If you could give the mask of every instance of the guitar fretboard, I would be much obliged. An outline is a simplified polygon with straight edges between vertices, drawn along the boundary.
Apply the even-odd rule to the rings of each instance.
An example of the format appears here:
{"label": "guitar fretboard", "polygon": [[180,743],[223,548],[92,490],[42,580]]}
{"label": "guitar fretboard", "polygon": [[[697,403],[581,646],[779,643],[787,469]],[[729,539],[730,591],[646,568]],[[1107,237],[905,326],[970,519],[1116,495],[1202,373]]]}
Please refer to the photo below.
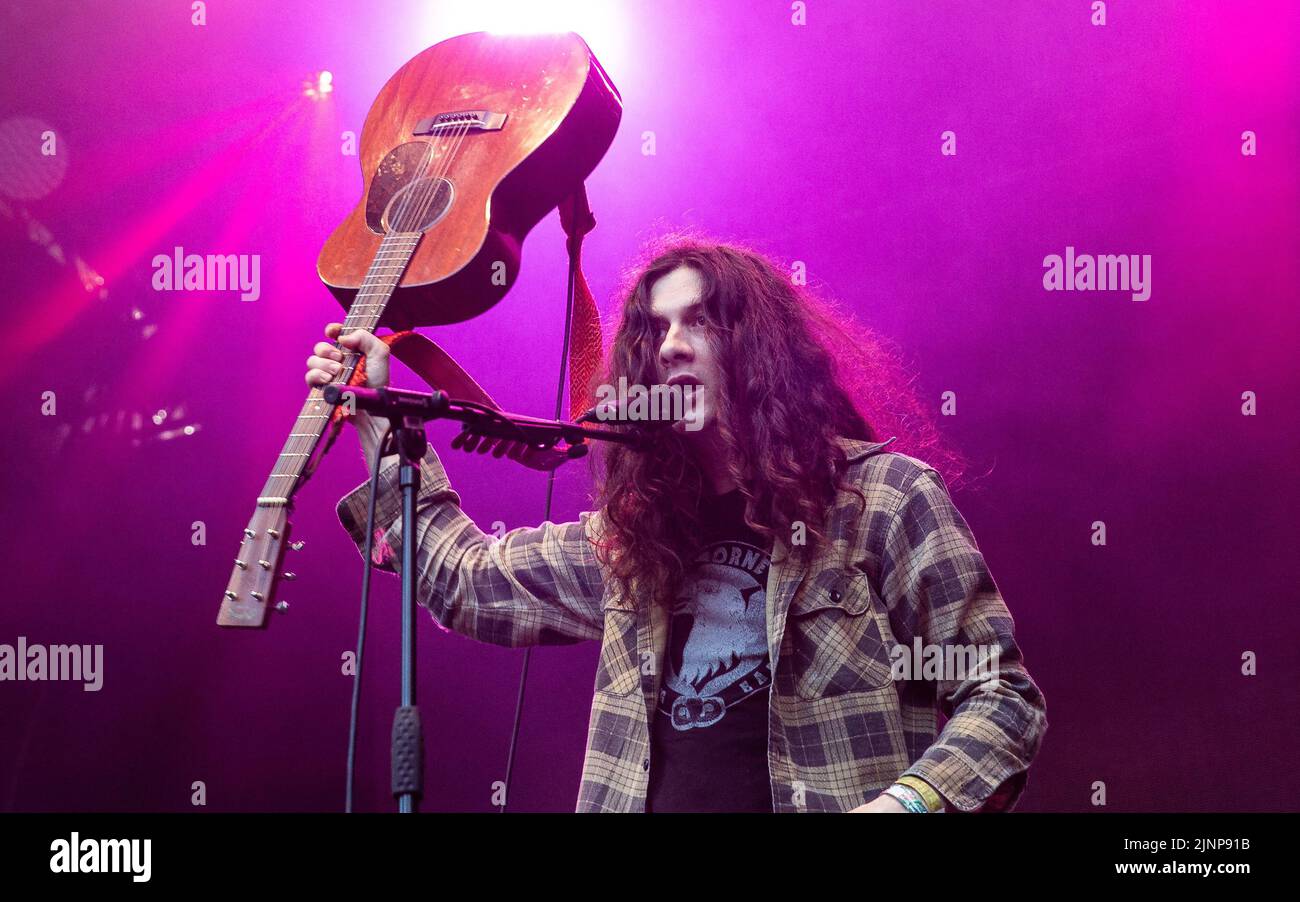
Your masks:
{"label": "guitar fretboard", "polygon": [[[324,400],[321,387],[314,387],[310,392],[258,500],[258,506],[283,506],[289,503],[329,423],[334,407]],[[343,334],[357,330],[374,331],[423,233],[386,233],[343,323]],[[342,370],[332,384],[346,384],[355,370],[360,356],[346,350]]]}

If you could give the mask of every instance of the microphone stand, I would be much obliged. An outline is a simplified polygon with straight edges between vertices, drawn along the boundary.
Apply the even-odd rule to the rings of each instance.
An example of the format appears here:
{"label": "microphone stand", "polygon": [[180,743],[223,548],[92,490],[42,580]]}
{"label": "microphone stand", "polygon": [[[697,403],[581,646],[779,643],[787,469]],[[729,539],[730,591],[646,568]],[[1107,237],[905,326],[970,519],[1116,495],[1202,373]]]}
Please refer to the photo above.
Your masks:
{"label": "microphone stand", "polygon": [[[327,385],[323,390],[324,400],[333,405],[341,403],[389,420],[392,427],[380,452],[381,458],[397,452],[400,461],[399,484],[402,494],[402,526],[401,694],[392,729],[391,787],[400,813],[416,813],[423,790],[424,743],[422,726],[416,699],[415,675],[416,653],[416,572],[415,509],[420,479],[419,463],[429,447],[423,423],[436,419],[452,419],[465,423],[465,432],[526,443],[534,449],[548,449],[556,451],[553,468],[568,460],[586,455],[588,438],[643,447],[647,437],[643,431],[620,432],[506,413],[475,402],[453,400],[441,391],[427,393],[389,388],[371,389],[358,386]],[[562,449],[557,447],[561,440],[568,445]]]}
{"label": "microphone stand", "polygon": [[423,772],[424,752],[422,726],[416,701],[415,672],[415,545],[414,536],[415,506],[420,480],[419,463],[427,448],[427,437],[420,418],[411,414],[390,417],[393,427],[387,438],[388,449],[381,448],[380,457],[395,450],[400,456],[399,484],[402,494],[402,520],[405,539],[402,550],[402,598],[400,636],[401,660],[400,704],[394,716],[391,738],[391,789],[398,802],[399,813],[416,813],[423,790]]}

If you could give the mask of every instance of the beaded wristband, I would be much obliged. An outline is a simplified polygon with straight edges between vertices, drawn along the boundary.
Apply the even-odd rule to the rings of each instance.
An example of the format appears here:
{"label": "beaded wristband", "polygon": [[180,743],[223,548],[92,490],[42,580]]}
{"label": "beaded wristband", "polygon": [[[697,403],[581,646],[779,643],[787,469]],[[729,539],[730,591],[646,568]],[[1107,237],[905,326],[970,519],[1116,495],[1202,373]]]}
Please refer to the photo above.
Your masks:
{"label": "beaded wristband", "polygon": [[896,783],[907,786],[915,790],[920,794],[926,805],[929,812],[934,813],[939,813],[946,810],[946,804],[935,789],[923,780],[911,775],[904,775],[897,778]]}
{"label": "beaded wristband", "polygon": [[894,798],[902,804],[908,813],[929,813],[929,809],[918,791],[904,784],[896,783],[882,791]]}

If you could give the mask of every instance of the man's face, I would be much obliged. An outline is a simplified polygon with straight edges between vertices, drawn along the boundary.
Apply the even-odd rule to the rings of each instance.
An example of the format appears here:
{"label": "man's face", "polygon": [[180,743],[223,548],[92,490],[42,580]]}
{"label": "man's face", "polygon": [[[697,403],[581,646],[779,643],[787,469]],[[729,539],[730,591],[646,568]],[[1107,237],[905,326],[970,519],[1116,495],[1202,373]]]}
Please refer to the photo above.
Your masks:
{"label": "man's face", "polygon": [[658,377],[660,382],[671,385],[680,384],[694,395],[694,407],[686,406],[688,420],[679,421],[673,428],[686,435],[698,435],[713,424],[716,416],[716,394],[721,384],[716,358],[708,341],[709,327],[704,314],[702,299],[703,283],[697,270],[686,266],[681,266],[656,280],[650,294],[652,320],[657,351]]}

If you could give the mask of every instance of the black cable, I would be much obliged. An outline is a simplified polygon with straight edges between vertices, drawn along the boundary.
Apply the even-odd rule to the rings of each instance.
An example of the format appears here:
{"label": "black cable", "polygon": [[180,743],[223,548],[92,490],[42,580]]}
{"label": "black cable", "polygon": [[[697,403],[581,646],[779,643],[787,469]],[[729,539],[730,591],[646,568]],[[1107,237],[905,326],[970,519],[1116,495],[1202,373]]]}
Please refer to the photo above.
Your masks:
{"label": "black cable", "polygon": [[[560,367],[560,374],[553,418],[558,421],[561,417],[568,358],[576,285],[577,253],[570,252],[569,259],[566,310]],[[508,751],[503,799],[499,812],[505,813],[509,796],[513,765],[525,695],[525,691],[532,649],[530,645],[525,651],[521,672],[515,712]],[[556,470],[548,471],[544,519],[550,521]]]}
{"label": "black cable", "polygon": [[[380,466],[383,456],[383,450],[392,431],[391,421],[376,451],[370,477],[370,487],[364,549],[365,566],[363,572],[359,626],[355,662],[355,674],[351,704],[347,758],[345,813],[352,813],[355,759],[362,677],[363,652],[367,626],[369,594],[373,566],[372,549]],[[403,541],[412,541],[411,537],[406,536]]]}

